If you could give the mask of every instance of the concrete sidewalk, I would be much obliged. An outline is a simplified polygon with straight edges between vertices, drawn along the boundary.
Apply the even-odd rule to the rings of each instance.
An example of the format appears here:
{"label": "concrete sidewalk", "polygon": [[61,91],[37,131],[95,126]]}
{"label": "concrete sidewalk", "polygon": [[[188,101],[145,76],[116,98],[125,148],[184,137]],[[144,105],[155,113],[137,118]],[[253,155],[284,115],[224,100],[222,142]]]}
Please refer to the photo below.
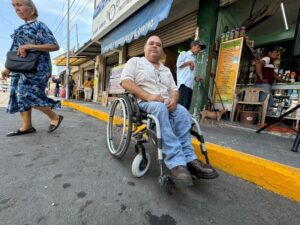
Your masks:
{"label": "concrete sidewalk", "polygon": [[[293,138],[288,138],[280,137],[264,133],[260,134],[256,134],[254,130],[250,130],[231,128],[224,123],[222,127],[203,125],[202,129],[206,143],[211,162],[215,167],[223,171],[232,175],[237,176],[254,183],[266,189],[300,202],[300,153],[291,152],[290,149],[293,143]],[[73,101],[63,102],[63,106],[67,106],[107,122],[109,107],[104,107],[96,103],[89,103]],[[200,144],[193,139],[193,144],[197,153],[199,158],[203,158],[198,149]]]}

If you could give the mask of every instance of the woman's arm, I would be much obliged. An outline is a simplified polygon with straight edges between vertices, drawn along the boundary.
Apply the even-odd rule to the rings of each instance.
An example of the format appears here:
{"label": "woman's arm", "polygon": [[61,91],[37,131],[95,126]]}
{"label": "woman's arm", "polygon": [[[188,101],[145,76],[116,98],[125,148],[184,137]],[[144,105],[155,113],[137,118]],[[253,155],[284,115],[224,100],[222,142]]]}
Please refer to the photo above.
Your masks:
{"label": "woman's arm", "polygon": [[32,50],[46,52],[50,52],[54,51],[59,50],[59,46],[58,45],[50,44],[34,45],[30,44],[26,44],[19,47],[18,52],[17,54],[22,57],[25,57],[27,53],[25,52],[28,50]]}
{"label": "woman's arm", "polygon": [[280,82],[285,83],[289,83],[289,81],[282,79],[275,71],[273,74],[274,79]]}
{"label": "woman's arm", "polygon": [[256,68],[255,66],[256,70],[256,74],[259,79],[263,81],[262,68],[263,67],[265,62],[262,60],[260,60],[256,62]]}

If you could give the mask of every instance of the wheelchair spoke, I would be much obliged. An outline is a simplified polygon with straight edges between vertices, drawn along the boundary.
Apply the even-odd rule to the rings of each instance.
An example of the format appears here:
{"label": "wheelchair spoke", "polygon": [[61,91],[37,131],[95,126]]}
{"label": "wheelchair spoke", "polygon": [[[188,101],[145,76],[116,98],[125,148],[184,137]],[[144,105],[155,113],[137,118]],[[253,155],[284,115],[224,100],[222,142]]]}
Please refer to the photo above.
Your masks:
{"label": "wheelchair spoke", "polygon": [[112,106],[110,114],[109,121],[107,129],[107,140],[110,153],[117,157],[121,157],[126,151],[130,142],[132,129],[131,114],[131,112],[127,103],[128,102],[121,98],[117,98],[119,99],[115,100]]}

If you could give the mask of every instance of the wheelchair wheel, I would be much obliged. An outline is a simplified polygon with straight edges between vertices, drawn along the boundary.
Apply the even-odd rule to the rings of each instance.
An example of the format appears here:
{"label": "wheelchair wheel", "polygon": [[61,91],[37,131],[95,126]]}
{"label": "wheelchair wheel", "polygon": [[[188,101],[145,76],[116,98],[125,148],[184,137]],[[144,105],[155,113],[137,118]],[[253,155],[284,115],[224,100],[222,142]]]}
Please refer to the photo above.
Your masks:
{"label": "wheelchair wheel", "polygon": [[142,177],[148,170],[150,166],[151,160],[150,154],[146,153],[146,159],[147,160],[143,159],[142,153],[138,153],[140,154],[137,154],[132,164],[132,168],[131,169],[133,176],[138,177]]}
{"label": "wheelchair wheel", "polygon": [[107,142],[110,153],[117,158],[121,158],[125,154],[127,150],[131,140],[132,130],[132,114],[130,106],[127,101],[123,98],[117,98],[113,103],[110,111],[108,124],[107,125]]}

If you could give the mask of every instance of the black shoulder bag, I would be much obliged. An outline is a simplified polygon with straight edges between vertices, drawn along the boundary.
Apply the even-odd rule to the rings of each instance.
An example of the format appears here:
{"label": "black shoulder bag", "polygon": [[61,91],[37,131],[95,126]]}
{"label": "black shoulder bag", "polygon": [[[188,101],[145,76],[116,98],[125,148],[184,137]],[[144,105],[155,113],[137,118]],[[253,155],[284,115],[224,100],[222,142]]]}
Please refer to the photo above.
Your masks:
{"label": "black shoulder bag", "polygon": [[22,57],[18,56],[16,51],[9,51],[7,54],[5,65],[6,68],[12,72],[25,73],[35,73],[37,70],[37,64],[39,57],[41,53],[39,52],[27,52],[27,53],[26,57]]}
{"label": "black shoulder bag", "polygon": [[[7,54],[5,65],[6,68],[12,72],[21,73],[35,73],[37,70],[37,65],[39,57],[41,54],[41,52],[37,52],[27,51],[27,53],[26,57],[21,57],[17,55],[17,51],[8,51]],[[14,39],[13,44],[15,40],[15,36]]]}

